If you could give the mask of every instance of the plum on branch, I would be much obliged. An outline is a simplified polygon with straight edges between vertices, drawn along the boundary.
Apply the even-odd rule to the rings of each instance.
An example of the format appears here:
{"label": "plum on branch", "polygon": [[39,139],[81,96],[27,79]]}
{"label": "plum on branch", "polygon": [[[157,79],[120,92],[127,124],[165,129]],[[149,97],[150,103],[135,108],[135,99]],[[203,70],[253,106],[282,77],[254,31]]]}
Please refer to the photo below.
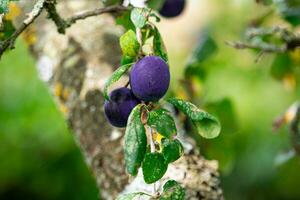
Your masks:
{"label": "plum on branch", "polygon": [[108,120],[113,126],[118,127],[126,127],[127,121],[130,114],[132,110],[136,105],[140,103],[140,101],[135,97],[130,89],[123,87],[115,90],[110,93],[109,97],[109,101],[105,101],[104,107],[105,115]]}
{"label": "plum on branch", "polygon": [[130,84],[132,91],[137,98],[143,101],[148,102],[156,102],[165,95],[169,87],[170,81],[170,73],[168,64],[158,56],[146,56],[137,62],[133,67],[130,73]]}

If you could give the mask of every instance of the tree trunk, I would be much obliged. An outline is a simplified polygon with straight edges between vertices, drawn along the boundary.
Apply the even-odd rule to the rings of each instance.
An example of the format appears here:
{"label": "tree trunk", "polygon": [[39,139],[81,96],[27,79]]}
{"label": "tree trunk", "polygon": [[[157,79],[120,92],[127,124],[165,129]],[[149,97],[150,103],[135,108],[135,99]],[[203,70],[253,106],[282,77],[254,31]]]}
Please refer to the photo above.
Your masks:
{"label": "tree trunk", "polygon": [[[111,128],[104,116],[103,109],[104,98],[101,91],[106,80],[120,63],[121,52],[119,46],[118,38],[122,33],[122,29],[115,25],[114,19],[109,15],[104,15],[93,17],[80,21],[67,30],[65,35],[59,34],[53,22],[46,19],[45,12],[27,32],[36,34],[37,40],[30,47],[37,60],[39,72],[43,80],[47,82],[60,109],[64,114],[77,142],[83,153],[87,164],[92,171],[96,179],[102,199],[113,200],[119,193],[136,191],[140,189],[149,190],[149,186],[144,183],[140,175],[131,182],[129,178],[125,171],[123,149],[123,136],[124,130]],[[187,191],[186,199],[223,199],[223,195],[219,184],[218,161],[209,161],[200,156],[193,142],[187,142],[185,136],[181,138],[188,147],[185,156],[170,166],[161,183],[168,178],[174,179],[183,184]],[[62,16],[70,16],[76,12],[94,8],[96,1],[85,1],[59,1],[57,7]],[[29,6],[27,0],[26,5],[21,1],[21,7]]]}

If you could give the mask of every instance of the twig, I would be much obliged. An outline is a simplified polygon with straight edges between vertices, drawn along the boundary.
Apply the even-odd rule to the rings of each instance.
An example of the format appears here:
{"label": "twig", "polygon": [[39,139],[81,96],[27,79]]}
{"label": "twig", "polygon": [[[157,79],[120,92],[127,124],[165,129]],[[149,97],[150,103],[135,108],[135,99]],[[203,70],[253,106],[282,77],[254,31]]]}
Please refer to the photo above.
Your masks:
{"label": "twig", "polygon": [[227,41],[224,43],[234,48],[239,49],[252,49],[259,50],[265,53],[283,53],[287,51],[287,50],[286,46],[277,46],[270,44],[263,43],[261,44],[254,44],[244,43],[239,41],[235,42]]}
{"label": "twig", "polygon": [[68,28],[69,26],[65,20],[61,17],[60,16],[57,11],[56,6],[57,3],[56,0],[47,0],[44,5],[47,12],[48,12],[48,17],[55,23],[58,32],[64,34],[67,27]]}
{"label": "twig", "polygon": [[49,18],[53,20],[57,27],[59,33],[60,33],[64,34],[67,28],[74,24],[79,20],[81,20],[94,16],[100,15],[106,13],[112,13],[129,10],[129,8],[123,6],[117,5],[110,6],[102,8],[98,8],[93,10],[86,11],[75,15],[71,17],[64,19],[59,15],[56,9],[56,0],[47,0],[45,3],[45,8],[49,14]]}
{"label": "twig", "polygon": [[115,6],[109,6],[104,8],[100,8],[93,10],[87,11],[80,14],[78,14],[66,19],[66,22],[70,25],[74,24],[75,23],[79,20],[81,20],[85,19],[89,17],[100,15],[106,13],[113,13],[123,11],[127,11],[129,8],[118,5],[113,5]]}
{"label": "twig", "polygon": [[[237,49],[253,49],[258,50],[262,53],[260,54],[267,53],[286,53],[286,52],[295,50],[295,49],[300,47],[300,36],[284,27],[274,26],[275,27],[267,28],[249,28],[246,32],[246,36],[247,42],[236,41],[232,42],[230,41],[226,41],[225,43],[230,46]],[[275,36],[278,38],[282,41],[282,45],[280,46],[276,45],[271,42],[266,42],[261,39],[264,36]],[[259,38],[261,40],[256,40],[255,38]]]}
{"label": "twig", "polygon": [[259,53],[256,58],[255,61],[255,63],[258,63],[262,58],[265,52],[263,51],[259,52]]}
{"label": "twig", "polygon": [[0,43],[0,59],[3,54],[5,50],[9,48],[13,48],[16,40],[19,35],[31,24],[33,23],[36,18],[40,15],[44,7],[43,8],[44,2],[47,0],[38,0],[36,4],[34,6],[31,12],[27,14],[27,18],[25,19],[20,27],[7,39],[1,42]]}

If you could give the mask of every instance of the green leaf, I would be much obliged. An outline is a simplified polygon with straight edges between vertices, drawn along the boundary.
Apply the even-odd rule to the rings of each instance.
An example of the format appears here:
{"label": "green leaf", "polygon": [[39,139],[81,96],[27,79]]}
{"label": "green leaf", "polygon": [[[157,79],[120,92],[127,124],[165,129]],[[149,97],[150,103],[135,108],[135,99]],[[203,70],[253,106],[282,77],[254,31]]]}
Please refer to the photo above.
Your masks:
{"label": "green leaf", "polygon": [[256,2],[267,6],[267,5],[271,5],[273,2],[273,0],[256,0]]}
{"label": "green leaf", "polygon": [[208,32],[204,32],[194,51],[192,56],[190,60],[190,64],[198,64],[201,62],[202,62],[207,59],[216,52],[217,48],[216,42],[211,38]]}
{"label": "green leaf", "polygon": [[177,129],[176,131],[176,126],[172,116],[170,115],[169,111],[161,108],[161,109],[154,110],[149,113],[147,124],[151,127],[155,129],[162,135],[167,138],[174,138],[172,137],[176,135]]}
{"label": "green leaf", "polygon": [[9,3],[13,1],[19,1],[17,0],[1,0],[0,3],[0,14],[7,13],[9,12]]}
{"label": "green leaf", "polygon": [[104,5],[107,6],[119,4],[123,1],[119,0],[101,0]]}
{"label": "green leaf", "polygon": [[291,60],[288,55],[289,54],[277,54],[271,66],[271,74],[275,79],[282,80],[286,75],[294,73],[293,72],[293,64]]}
{"label": "green leaf", "polygon": [[162,178],[166,171],[168,166],[162,154],[157,152],[153,153],[147,153],[145,156],[142,167],[144,179],[147,184],[149,184],[153,183]]}
{"label": "green leaf", "polygon": [[1,0],[0,3],[0,14],[7,13],[8,11],[8,5],[10,0]]}
{"label": "green leaf", "polygon": [[159,16],[155,13],[150,13],[149,17],[153,17],[154,18],[156,22],[160,22],[161,20]]}
{"label": "green leaf", "polygon": [[116,200],[133,200],[135,197],[140,196],[145,194],[141,192],[137,192],[135,193],[125,194],[119,196],[119,198],[118,196]]}
{"label": "green leaf", "polygon": [[[300,23],[300,14],[298,15],[291,15],[285,14],[285,16],[284,16],[286,21],[290,23],[290,24],[294,26],[298,26]],[[299,11],[300,13],[300,8]]]}
{"label": "green leaf", "polygon": [[215,116],[217,116],[222,125],[222,133],[228,133],[228,134],[237,132],[238,130],[238,124],[235,111],[234,106],[231,100],[227,98],[225,98],[218,101],[212,102],[210,102],[205,105],[205,109]]}
{"label": "green leaf", "polygon": [[198,64],[189,64],[185,69],[185,77],[188,78],[195,77],[199,79],[200,80],[205,80],[206,76],[206,71],[203,66],[204,65]]}
{"label": "green leaf", "polygon": [[124,54],[121,59],[121,66],[129,64],[134,62],[134,58],[128,56],[124,56]]}
{"label": "green leaf", "polygon": [[120,45],[124,56],[133,57],[134,57],[138,54],[140,46],[139,42],[137,40],[135,32],[131,30],[128,30],[127,32],[120,37]]}
{"label": "green leaf", "polygon": [[184,149],[182,145],[179,140],[175,139],[176,140],[170,140],[166,138],[163,138],[162,141],[162,153],[167,163],[170,163],[175,161],[180,158],[183,154],[184,153]]}
{"label": "green leaf", "polygon": [[0,29],[0,41],[3,40],[7,39],[8,38],[15,32],[15,28],[11,20],[8,20],[4,19],[3,22],[3,24],[1,28]]}
{"label": "green leaf", "polygon": [[140,167],[145,155],[147,146],[147,139],[144,126],[142,122],[141,121],[141,105],[137,105],[132,111],[128,119],[127,126],[125,133],[125,162],[127,170],[130,174],[134,176],[137,175],[139,167]]}
{"label": "green leaf", "polygon": [[298,0],[284,0],[282,1],[277,1],[275,2],[278,8],[284,19],[292,25],[294,26],[298,26],[300,23],[300,1]]}
{"label": "green leaf", "polygon": [[185,198],[185,189],[180,186],[177,182],[173,180],[168,180],[163,187],[163,192],[160,198],[160,200],[184,200]]}
{"label": "green leaf", "polygon": [[130,63],[119,67],[111,76],[107,81],[105,84],[104,89],[104,96],[106,100],[109,100],[108,93],[108,89],[110,85],[111,85],[120,79],[128,70],[132,65],[134,63]]}
{"label": "green leaf", "polygon": [[168,58],[166,49],[161,36],[158,29],[155,27],[153,31],[154,31],[153,49],[155,54],[156,55],[160,57],[166,62],[168,62]]}
{"label": "green leaf", "polygon": [[125,29],[126,30],[130,30],[128,29],[135,30],[135,26],[132,22],[130,18],[131,12],[129,11],[124,11],[124,12],[116,17],[116,24],[119,25],[123,26]]}
{"label": "green leaf", "polygon": [[167,101],[172,104],[176,107],[181,111],[187,115],[189,119],[191,119],[193,123],[196,127],[199,134],[203,137],[209,139],[214,138],[218,136],[221,130],[221,126],[219,122],[215,117],[204,111],[198,108],[193,104],[189,102],[182,100],[174,98],[171,98],[167,100]]}
{"label": "green leaf", "polygon": [[161,9],[165,1],[166,0],[148,0],[147,3],[148,7],[152,9],[157,10],[157,11]]}
{"label": "green leaf", "polygon": [[166,191],[170,189],[175,186],[179,185],[177,181],[173,180],[170,180],[166,182],[163,187],[163,191]]}
{"label": "green leaf", "polygon": [[134,8],[131,12],[131,17],[130,15],[131,20],[135,26],[137,28],[141,28],[145,26],[146,25],[148,10],[144,8]]}

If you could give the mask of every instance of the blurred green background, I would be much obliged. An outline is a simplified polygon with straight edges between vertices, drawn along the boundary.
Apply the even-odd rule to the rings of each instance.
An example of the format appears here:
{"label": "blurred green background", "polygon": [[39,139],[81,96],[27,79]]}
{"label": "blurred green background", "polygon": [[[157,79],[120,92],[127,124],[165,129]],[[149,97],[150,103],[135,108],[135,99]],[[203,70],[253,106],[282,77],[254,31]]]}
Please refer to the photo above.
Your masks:
{"label": "blurred green background", "polygon": [[0,199],[10,200],[17,199],[75,199],[79,200],[86,199],[97,199],[98,194],[95,182],[84,162],[83,158],[72,137],[61,114],[56,107],[45,84],[38,79],[35,62],[30,56],[22,42],[18,42],[15,50],[4,55],[0,63],[0,169]]}
{"label": "blurred green background", "polygon": [[[270,75],[270,69],[275,55],[265,55],[260,62],[254,63],[257,53],[246,49],[245,51],[232,49],[223,43],[227,40],[239,40],[250,20],[265,13],[269,8],[256,5],[254,1],[221,0],[205,1],[198,4],[198,0],[190,0],[189,6],[182,18],[199,17],[195,10],[199,9],[205,13],[201,17],[207,17],[197,24],[198,20],[187,22],[183,20],[173,21],[163,20],[161,29],[169,50],[171,70],[173,79],[171,89],[180,93],[180,79],[184,79],[184,67],[190,55],[190,51],[203,28],[208,26],[211,31],[211,36],[217,43],[218,51],[200,66],[205,72],[205,78],[197,82],[200,93],[193,99],[195,103],[204,107],[218,116],[223,124],[223,131],[219,138],[211,140],[197,139],[201,153],[210,159],[219,159],[225,197],[229,200],[253,199],[258,200],[268,199],[300,200],[300,164],[298,158],[293,157],[279,164],[275,164],[279,157],[287,158],[286,153],[291,150],[288,127],[284,126],[276,132],[272,132],[272,122],[300,97],[300,85],[290,88]],[[45,84],[38,79],[34,61],[30,56],[23,42],[19,41],[15,50],[5,54],[0,63],[0,192],[0,199],[97,199],[97,191],[94,180],[73,140],[72,135],[68,130],[61,114],[57,109]],[[282,23],[281,18],[275,16],[265,24],[270,26],[275,23]],[[185,35],[177,42],[179,33],[187,32],[191,35]],[[167,24],[176,30],[171,33]],[[198,8],[194,5],[208,6],[204,8]],[[182,49],[179,43],[187,43]],[[195,16],[187,13],[195,11]]]}

